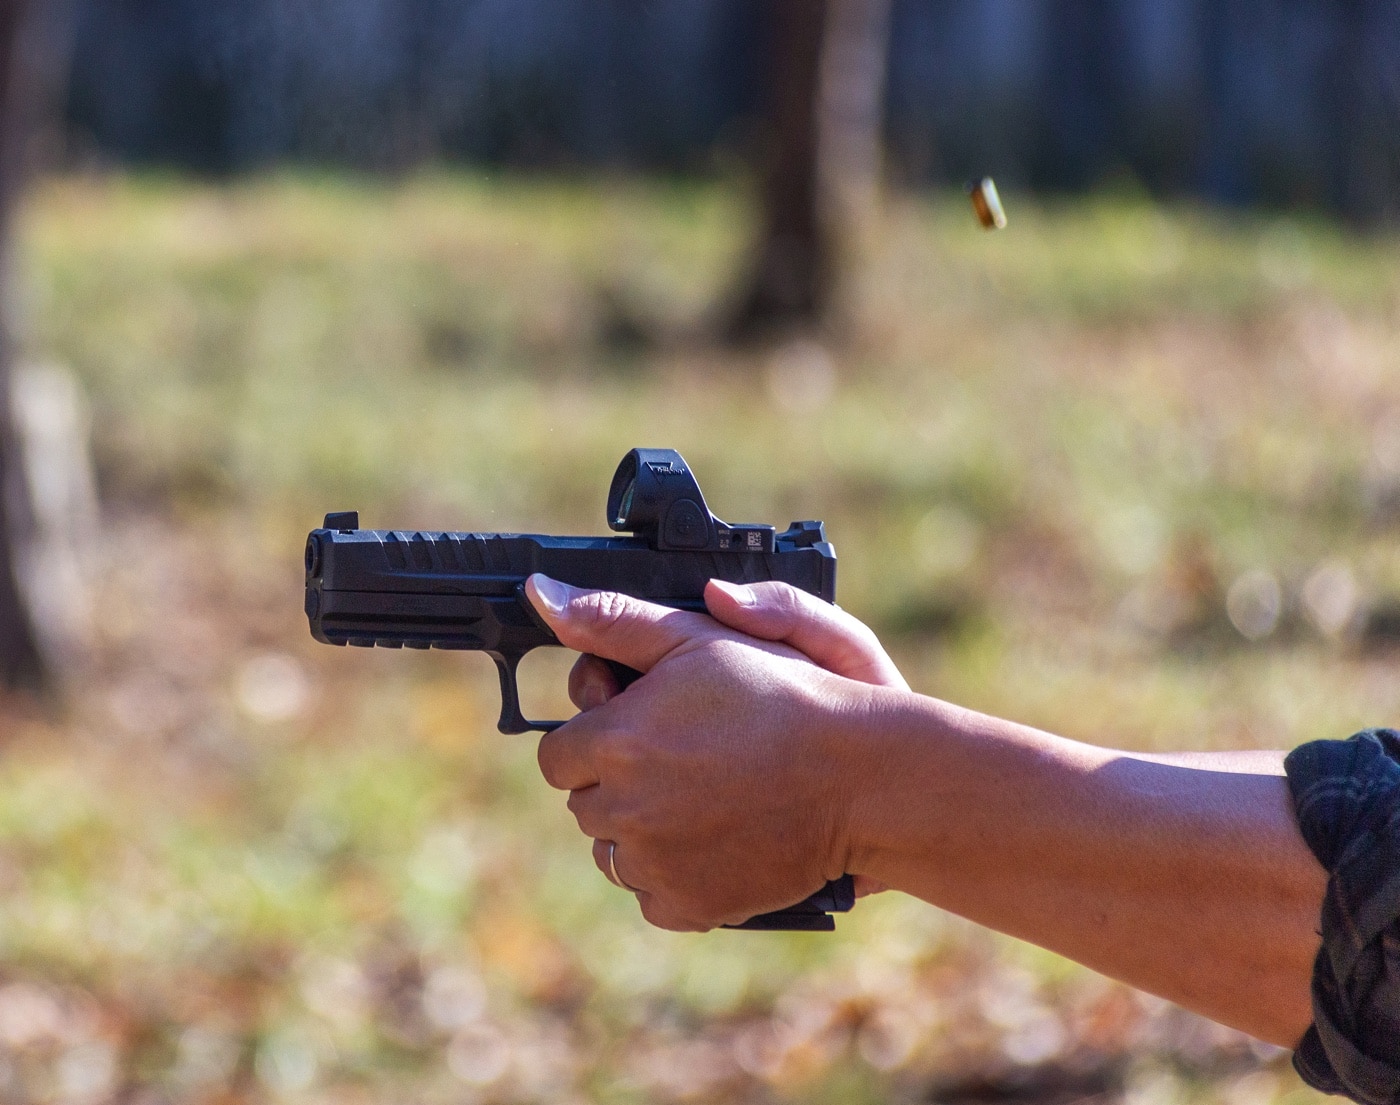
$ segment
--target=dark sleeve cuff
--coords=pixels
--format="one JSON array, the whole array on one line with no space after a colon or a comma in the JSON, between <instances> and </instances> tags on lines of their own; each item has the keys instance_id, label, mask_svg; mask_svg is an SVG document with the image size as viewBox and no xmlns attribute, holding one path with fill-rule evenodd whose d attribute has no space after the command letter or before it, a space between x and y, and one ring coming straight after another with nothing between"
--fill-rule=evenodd
<instances>
[{"instance_id":1,"label":"dark sleeve cuff","mask_svg":"<svg viewBox=\"0 0 1400 1105\"><path fill-rule=\"evenodd\" d=\"M1312 996L1314 1021L1294 1055L1294 1066L1307 1083L1322 1092L1343 1094L1367 1105L1400 1105L1400 909L1400 732L1380 728L1360 733L1346 741L1318 741L1296 748L1284 762L1302 836L1330 876L1321 916L1322 946L1314 966Z\"/></svg>"}]
</instances>

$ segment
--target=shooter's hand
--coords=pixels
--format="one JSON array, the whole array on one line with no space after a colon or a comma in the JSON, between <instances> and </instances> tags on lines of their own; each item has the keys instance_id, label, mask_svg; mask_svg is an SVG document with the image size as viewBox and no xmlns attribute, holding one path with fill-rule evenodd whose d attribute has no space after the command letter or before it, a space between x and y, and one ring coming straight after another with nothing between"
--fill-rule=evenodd
<instances>
[{"instance_id":1,"label":"shooter's hand","mask_svg":"<svg viewBox=\"0 0 1400 1105\"><path fill-rule=\"evenodd\" d=\"M810 649L832 666L901 687L898 672L863 625L824 603L820 612L784 598L785 587L729 588L712 584L705 595L712 610L772 639L742 634L711 617L672 610L613 593L581 591L535 575L526 586L531 599L565 646L615 660L647 674L621 697L601 663L593 670L608 682L591 683L587 667L571 681L576 700L593 707L540 741L540 766L551 785L571 791L569 804L585 834L595 838L594 859L607 874L610 855L618 878L637 891L644 916L664 928L702 930L787 906L848 870L847 813L862 775L859 749L843 738L851 716L870 708L870 686L820 667L799 648ZM754 591L760 601L747 605L742 599Z\"/></svg>"},{"instance_id":2,"label":"shooter's hand","mask_svg":"<svg viewBox=\"0 0 1400 1105\"><path fill-rule=\"evenodd\" d=\"M845 611L789 584L773 581L745 585L711 580L704 595L708 611L717 621L752 637L787 644L827 671L864 683L908 689L906 682L870 627ZM569 697L582 710L592 709L619 693L619 686L609 667L596 656L584 653L574 665L569 678ZM858 897L884 891L888 887L866 875L855 875L855 889Z\"/></svg>"},{"instance_id":3,"label":"shooter's hand","mask_svg":"<svg viewBox=\"0 0 1400 1105\"><path fill-rule=\"evenodd\" d=\"M709 614L722 624L754 638L787 644L829 672L865 683L907 689L907 683L872 631L863 623L840 608L785 583L773 581L746 585L710 580L704 595ZM589 710L611 699L621 689L608 666L595 655L584 653L575 664L569 676L569 697L580 710Z\"/></svg>"}]
</instances>

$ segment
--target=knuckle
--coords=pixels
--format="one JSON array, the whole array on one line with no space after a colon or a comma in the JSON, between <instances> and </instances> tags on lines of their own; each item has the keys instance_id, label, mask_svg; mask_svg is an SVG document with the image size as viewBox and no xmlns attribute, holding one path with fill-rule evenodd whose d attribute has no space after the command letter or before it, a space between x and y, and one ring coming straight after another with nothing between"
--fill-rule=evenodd
<instances>
[{"instance_id":1,"label":"knuckle","mask_svg":"<svg viewBox=\"0 0 1400 1105\"><path fill-rule=\"evenodd\" d=\"M599 745L597 752L598 760L610 774L630 777L644 769L647 755L644 743L641 739L627 733L615 733Z\"/></svg>"},{"instance_id":2,"label":"knuckle","mask_svg":"<svg viewBox=\"0 0 1400 1105\"><path fill-rule=\"evenodd\" d=\"M851 643L869 652L882 653L883 649L876 634L870 627L850 613L832 606L830 613L833 627L844 634Z\"/></svg>"},{"instance_id":3,"label":"knuckle","mask_svg":"<svg viewBox=\"0 0 1400 1105\"><path fill-rule=\"evenodd\" d=\"M547 733L541 738L537 750L537 761L541 773L548 785L556 789L564 789L560 786L559 777L559 755L557 747L557 741L552 740L554 733Z\"/></svg>"},{"instance_id":4,"label":"knuckle","mask_svg":"<svg viewBox=\"0 0 1400 1105\"><path fill-rule=\"evenodd\" d=\"M611 591L599 591L589 594L583 604L583 614L595 630L605 632L615 628L626 619L631 611L631 601L627 596Z\"/></svg>"},{"instance_id":5,"label":"knuckle","mask_svg":"<svg viewBox=\"0 0 1400 1105\"><path fill-rule=\"evenodd\" d=\"M774 587L775 596L781 608L788 613L795 614L801 610L810 597L806 592L785 582L775 580Z\"/></svg>"},{"instance_id":6,"label":"knuckle","mask_svg":"<svg viewBox=\"0 0 1400 1105\"><path fill-rule=\"evenodd\" d=\"M676 894L672 899L672 905L677 913L687 918L692 922L701 924L701 928L712 928L721 921L710 919L714 911L713 903L707 901L705 895L694 891L693 892Z\"/></svg>"},{"instance_id":7,"label":"knuckle","mask_svg":"<svg viewBox=\"0 0 1400 1105\"><path fill-rule=\"evenodd\" d=\"M611 676L603 662L591 655L583 655L574 665L570 672L568 680L568 691L570 699L577 708L586 712L604 703L615 693Z\"/></svg>"},{"instance_id":8,"label":"knuckle","mask_svg":"<svg viewBox=\"0 0 1400 1105\"><path fill-rule=\"evenodd\" d=\"M635 849L650 843L652 838L651 825L645 814L637 806L627 805L613 811L609 823L618 836L626 839Z\"/></svg>"},{"instance_id":9,"label":"knuckle","mask_svg":"<svg viewBox=\"0 0 1400 1105\"><path fill-rule=\"evenodd\" d=\"M601 836L605 819L603 815L595 806L585 805L577 809L572 810L576 823L583 835L596 838Z\"/></svg>"},{"instance_id":10,"label":"knuckle","mask_svg":"<svg viewBox=\"0 0 1400 1105\"><path fill-rule=\"evenodd\" d=\"M884 650L875 632L868 626L854 618L850 618L849 626L857 642L864 648L872 653L883 654Z\"/></svg>"},{"instance_id":11,"label":"knuckle","mask_svg":"<svg viewBox=\"0 0 1400 1105\"><path fill-rule=\"evenodd\" d=\"M779 581L771 581L765 585L764 604L767 608L770 616L785 630L789 629L802 613L805 593L787 583Z\"/></svg>"},{"instance_id":12,"label":"knuckle","mask_svg":"<svg viewBox=\"0 0 1400 1105\"><path fill-rule=\"evenodd\" d=\"M662 922L666 912L660 906L654 894L643 892L637 895L638 904L644 919L654 926L663 928L667 927Z\"/></svg>"},{"instance_id":13,"label":"knuckle","mask_svg":"<svg viewBox=\"0 0 1400 1105\"><path fill-rule=\"evenodd\" d=\"M590 669L589 656L583 655L572 665L568 678L568 693L575 705L579 705L583 690L588 685Z\"/></svg>"},{"instance_id":14,"label":"knuckle","mask_svg":"<svg viewBox=\"0 0 1400 1105\"><path fill-rule=\"evenodd\" d=\"M663 903L653 894L642 893L638 895L639 905L644 919L654 926L669 931L696 931L696 927Z\"/></svg>"}]
</instances>

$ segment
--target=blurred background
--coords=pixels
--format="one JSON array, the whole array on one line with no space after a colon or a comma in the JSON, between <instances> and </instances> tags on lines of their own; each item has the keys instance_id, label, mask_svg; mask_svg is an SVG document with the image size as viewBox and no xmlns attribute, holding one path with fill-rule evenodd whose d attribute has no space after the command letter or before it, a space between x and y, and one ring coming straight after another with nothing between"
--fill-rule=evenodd
<instances>
[{"instance_id":1,"label":"blurred background","mask_svg":"<svg viewBox=\"0 0 1400 1105\"><path fill-rule=\"evenodd\" d=\"M777 523L823 517L841 558L840 602L876 628L916 689L1088 741L1137 749L1286 747L1395 719L1400 618L1400 4L1362 0L982 0L476 0L10 1L0 10L0 935L0 1102L628 1102L1265 1103L1311 1100L1279 1052L897 894L863 901L832 936L657 933L599 874L561 799L537 777L533 740L496 734L496 676L485 657L330 649L310 641L302 611L302 542L326 510L355 509L373 527L597 534L616 460L637 444L681 449L720 517ZM526 661L527 713L565 712L562 653ZM987 173L1000 183L1011 224L985 233L961 188Z\"/></svg>"}]
</instances>

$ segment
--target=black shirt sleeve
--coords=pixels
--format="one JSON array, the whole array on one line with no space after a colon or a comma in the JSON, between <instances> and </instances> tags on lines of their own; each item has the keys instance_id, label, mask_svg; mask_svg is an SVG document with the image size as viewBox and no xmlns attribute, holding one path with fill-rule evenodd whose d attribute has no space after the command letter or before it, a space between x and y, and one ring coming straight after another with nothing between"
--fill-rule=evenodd
<instances>
[{"instance_id":1,"label":"black shirt sleeve","mask_svg":"<svg viewBox=\"0 0 1400 1105\"><path fill-rule=\"evenodd\" d=\"M1366 1105L1400 1105L1400 733L1385 728L1362 732L1345 741L1317 741L1296 748L1284 762L1302 836L1330 875L1320 921L1322 946L1314 966L1312 985L1313 1023L1294 1054L1294 1066L1308 1084L1324 1092L1342 1094Z\"/></svg>"}]
</instances>

